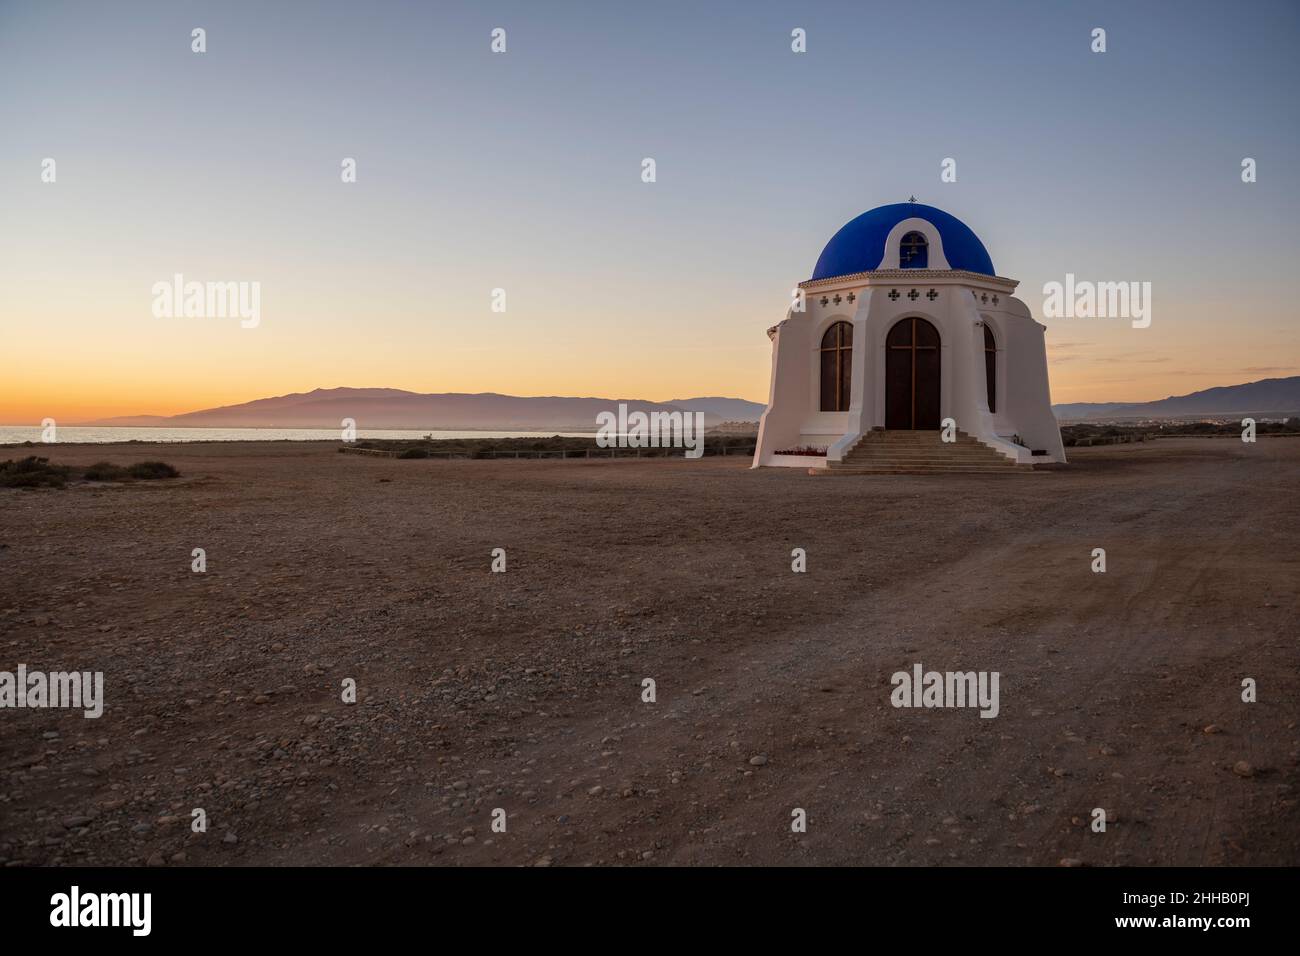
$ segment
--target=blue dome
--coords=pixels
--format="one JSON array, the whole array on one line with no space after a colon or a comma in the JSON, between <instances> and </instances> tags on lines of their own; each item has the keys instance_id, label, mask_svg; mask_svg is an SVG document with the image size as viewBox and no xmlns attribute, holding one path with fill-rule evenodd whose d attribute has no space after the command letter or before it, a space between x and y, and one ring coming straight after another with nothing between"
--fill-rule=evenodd
<instances>
[{"instance_id":1,"label":"blue dome","mask_svg":"<svg viewBox=\"0 0 1300 956\"><path fill-rule=\"evenodd\" d=\"M820 255L811 278L815 280L876 270L885 255L885 242L890 232L899 222L911 218L921 218L931 223L940 233L944 255L952 269L969 271L992 276L996 275L988 252L973 231L957 218L932 206L909 202L881 206L864 213L847 223L833 236Z\"/></svg>"}]
</instances>

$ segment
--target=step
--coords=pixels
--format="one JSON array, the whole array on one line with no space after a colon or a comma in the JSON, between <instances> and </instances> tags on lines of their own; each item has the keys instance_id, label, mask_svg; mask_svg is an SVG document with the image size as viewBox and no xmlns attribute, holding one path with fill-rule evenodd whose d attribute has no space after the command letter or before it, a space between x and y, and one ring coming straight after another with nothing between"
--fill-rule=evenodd
<instances>
[{"instance_id":1,"label":"step","mask_svg":"<svg viewBox=\"0 0 1300 956\"><path fill-rule=\"evenodd\" d=\"M992 467L959 466L895 467L877 466L875 467L834 467L826 469L809 469L809 475L834 476L901 475L1025 475L1034 473L1032 466Z\"/></svg>"},{"instance_id":2,"label":"step","mask_svg":"<svg viewBox=\"0 0 1300 956\"><path fill-rule=\"evenodd\" d=\"M1002 457L1000 453L984 446L955 446L903 445L883 447L884 446L858 446L848 450L845 454L910 454L920 453L962 455L998 455Z\"/></svg>"},{"instance_id":3,"label":"step","mask_svg":"<svg viewBox=\"0 0 1300 956\"><path fill-rule=\"evenodd\" d=\"M945 467L1016 468L1017 464L1009 461L971 460L896 457L867 460L859 460L828 463L828 467L837 468L907 467Z\"/></svg>"},{"instance_id":4,"label":"step","mask_svg":"<svg viewBox=\"0 0 1300 956\"><path fill-rule=\"evenodd\" d=\"M930 457L902 456L892 456L873 459L847 460L839 462L828 462L828 467L868 467L891 466L943 466L966 467L1016 468L1019 464L1008 460L978 459L957 459Z\"/></svg>"},{"instance_id":5,"label":"step","mask_svg":"<svg viewBox=\"0 0 1300 956\"><path fill-rule=\"evenodd\" d=\"M950 449L925 447L887 449L875 448L867 449L857 448L846 453L844 457L871 457L896 455L919 456L941 456L947 458L980 458L994 460L1012 460L988 448Z\"/></svg>"},{"instance_id":6,"label":"step","mask_svg":"<svg viewBox=\"0 0 1300 956\"><path fill-rule=\"evenodd\" d=\"M944 441L944 437L938 432L910 432L906 434L892 434L888 432L877 432L873 434L866 434L857 441L926 441L941 442L945 445L951 445L955 442L962 441L979 441L971 434L963 434L959 433L954 436L952 441Z\"/></svg>"},{"instance_id":7,"label":"step","mask_svg":"<svg viewBox=\"0 0 1300 956\"><path fill-rule=\"evenodd\" d=\"M1025 474L1034 472L1032 464L1022 464L966 433L958 431L954 441L944 442L939 431L896 430L892 431L873 431L863 436L845 454L840 462L828 462L826 469L810 469L810 474L859 475Z\"/></svg>"},{"instance_id":8,"label":"step","mask_svg":"<svg viewBox=\"0 0 1300 956\"><path fill-rule=\"evenodd\" d=\"M868 471L880 469L909 468L920 470L944 470L949 469L991 471L1033 470L1031 465L975 463L913 462L905 461L889 461L887 462L843 464L837 463L830 463L825 470L840 471Z\"/></svg>"},{"instance_id":9,"label":"step","mask_svg":"<svg viewBox=\"0 0 1300 956\"><path fill-rule=\"evenodd\" d=\"M926 438L922 439L864 439L859 441L855 447L865 445L874 446L931 445L950 447L961 446L974 446L989 447L973 439L960 439L949 442L944 442L936 438Z\"/></svg>"},{"instance_id":10,"label":"step","mask_svg":"<svg viewBox=\"0 0 1300 956\"><path fill-rule=\"evenodd\" d=\"M883 465L879 466L822 469L825 473L844 474L903 473L922 474L959 473L983 474L1021 473L1032 469L1010 468L984 468L972 466L920 466L898 465Z\"/></svg>"},{"instance_id":11,"label":"step","mask_svg":"<svg viewBox=\"0 0 1300 956\"><path fill-rule=\"evenodd\" d=\"M908 441L912 440L933 441L942 441L942 434L938 432L902 432L898 433L882 432L874 432L861 436L860 440L869 441ZM959 432L953 438L958 441L976 441L975 436Z\"/></svg>"},{"instance_id":12,"label":"step","mask_svg":"<svg viewBox=\"0 0 1300 956\"><path fill-rule=\"evenodd\" d=\"M898 455L919 456L941 456L947 458L979 458L995 460L1012 460L989 449L946 449L923 447L913 448L885 449L876 448L868 449L853 449L844 455L845 459L852 457L872 457Z\"/></svg>"},{"instance_id":13,"label":"step","mask_svg":"<svg viewBox=\"0 0 1300 956\"><path fill-rule=\"evenodd\" d=\"M977 442L943 444L935 442L872 442L868 443L864 442L851 446L851 451L876 449L883 450L916 449L969 450L981 450L993 452L995 450L989 446Z\"/></svg>"}]
</instances>

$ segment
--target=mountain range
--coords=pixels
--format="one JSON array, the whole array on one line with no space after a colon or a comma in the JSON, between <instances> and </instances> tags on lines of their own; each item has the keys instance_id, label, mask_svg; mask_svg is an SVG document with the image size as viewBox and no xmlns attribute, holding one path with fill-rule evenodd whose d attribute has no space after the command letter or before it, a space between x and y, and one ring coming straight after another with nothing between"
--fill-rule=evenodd
<instances>
[{"instance_id":1,"label":"mountain range","mask_svg":"<svg viewBox=\"0 0 1300 956\"><path fill-rule=\"evenodd\" d=\"M703 411L706 428L727 421L757 421L765 406L739 399L720 397L677 399L667 402L587 397L525 397L488 393L418 393L392 388L350 388L342 387L259 399L244 403L168 416L123 416L85 423L96 426L183 427L339 428L341 420L351 417L361 429L596 431L598 412L617 411L619 403L626 403L629 411Z\"/></svg>"},{"instance_id":2,"label":"mountain range","mask_svg":"<svg viewBox=\"0 0 1300 956\"><path fill-rule=\"evenodd\" d=\"M701 411L709 428L726 421L757 422L765 406L742 399L712 396L657 402L634 399L546 396L528 397L486 393L418 393L398 389L341 387L260 399L249 402L169 416L126 416L85 423L94 426L189 427L339 428L342 418L353 418L359 427L369 429L596 431L598 412L615 411L621 401L632 411ZM1300 375L1218 387L1146 402L1072 403L1053 405L1053 411L1061 422L1097 419L1152 419L1234 414L1300 414Z\"/></svg>"},{"instance_id":3,"label":"mountain range","mask_svg":"<svg viewBox=\"0 0 1300 956\"><path fill-rule=\"evenodd\" d=\"M1059 421L1132 418L1151 419L1251 413L1262 414L1300 414L1300 375L1284 378L1276 378L1229 386L1222 386L1148 402L1076 403L1053 405L1053 411Z\"/></svg>"}]
</instances>

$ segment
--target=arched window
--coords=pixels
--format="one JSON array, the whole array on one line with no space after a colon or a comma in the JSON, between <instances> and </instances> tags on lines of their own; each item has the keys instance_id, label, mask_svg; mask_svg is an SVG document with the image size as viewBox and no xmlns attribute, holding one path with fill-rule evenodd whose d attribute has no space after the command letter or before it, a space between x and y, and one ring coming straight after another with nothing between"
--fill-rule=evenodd
<instances>
[{"instance_id":1,"label":"arched window","mask_svg":"<svg viewBox=\"0 0 1300 956\"><path fill-rule=\"evenodd\" d=\"M827 329L822 339L820 350L820 411L848 411L851 393L852 324L842 321L834 324Z\"/></svg>"},{"instance_id":2,"label":"arched window","mask_svg":"<svg viewBox=\"0 0 1300 956\"><path fill-rule=\"evenodd\" d=\"M903 236L900 245L900 268L927 268L928 260L928 241L922 233L914 231Z\"/></svg>"},{"instance_id":3,"label":"arched window","mask_svg":"<svg viewBox=\"0 0 1300 956\"><path fill-rule=\"evenodd\" d=\"M996 357L997 353L995 339L986 322L984 328L984 350L986 377L986 387L989 411L994 414L997 410L996 395Z\"/></svg>"}]
</instances>

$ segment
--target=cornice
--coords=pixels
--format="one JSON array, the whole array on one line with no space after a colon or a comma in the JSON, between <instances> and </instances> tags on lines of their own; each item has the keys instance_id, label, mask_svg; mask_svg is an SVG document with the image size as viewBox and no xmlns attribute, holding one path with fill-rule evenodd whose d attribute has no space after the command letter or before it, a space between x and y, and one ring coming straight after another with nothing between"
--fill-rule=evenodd
<instances>
[{"instance_id":1,"label":"cornice","mask_svg":"<svg viewBox=\"0 0 1300 956\"><path fill-rule=\"evenodd\" d=\"M1019 285L1018 280L981 274L962 270L912 269L880 269L816 280L808 280L799 283L798 288L811 291L848 286L894 285L907 284L955 284L985 286L1011 292Z\"/></svg>"}]
</instances>

